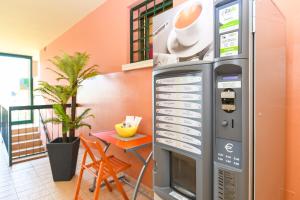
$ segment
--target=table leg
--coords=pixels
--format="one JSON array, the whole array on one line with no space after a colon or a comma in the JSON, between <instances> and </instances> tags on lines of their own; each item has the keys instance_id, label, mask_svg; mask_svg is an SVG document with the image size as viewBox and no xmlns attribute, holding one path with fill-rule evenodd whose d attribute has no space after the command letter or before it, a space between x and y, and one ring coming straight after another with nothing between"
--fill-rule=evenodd
<instances>
[{"instance_id":1,"label":"table leg","mask_svg":"<svg viewBox=\"0 0 300 200\"><path fill-rule=\"evenodd\" d=\"M153 152L151 151L148 156L146 160L144 160L144 158L139 154L135 151L132 151L133 154L136 155L137 159L138 158L141 162L142 160L143 166L139 174L133 194L131 200L136 200L140 184L144 175L146 169L151 159Z\"/></svg>"},{"instance_id":2,"label":"table leg","mask_svg":"<svg viewBox=\"0 0 300 200\"><path fill-rule=\"evenodd\" d=\"M90 192L94 192L96 187L96 177L95 179L94 177L93 182L89 189Z\"/></svg>"},{"instance_id":3,"label":"table leg","mask_svg":"<svg viewBox=\"0 0 300 200\"><path fill-rule=\"evenodd\" d=\"M96 178L97 180L96 176L93 180L93 182L89 189L90 192L94 192L96 187ZM110 144L105 142L104 141L105 146L104 151L105 154L107 152L110 146Z\"/></svg>"}]
</instances>

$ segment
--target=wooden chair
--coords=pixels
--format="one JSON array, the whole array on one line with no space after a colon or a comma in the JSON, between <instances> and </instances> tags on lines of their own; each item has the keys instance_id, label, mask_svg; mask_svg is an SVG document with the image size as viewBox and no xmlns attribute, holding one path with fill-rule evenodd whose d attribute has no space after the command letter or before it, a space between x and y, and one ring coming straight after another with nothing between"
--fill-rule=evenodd
<instances>
[{"instance_id":1,"label":"wooden chair","mask_svg":"<svg viewBox=\"0 0 300 200\"><path fill-rule=\"evenodd\" d=\"M80 172L77 183L75 195L74 200L79 200L80 199L79 195L82 178L84 170L86 170L96 177L96 188L94 194L94 200L98 200L99 196L100 188L103 180L108 190L113 191L107 179L112 176L118 190L122 195L125 200L129 200L117 176L117 173L121 172L129 168L130 168L130 164L124 162L118 159L113 156L106 156L99 141L95 141L87 138L82 135L80 137L82 145L84 146L85 150L82 161ZM87 155L89 155L92 161L90 163L86 163ZM97 159L92 150L96 150L96 153L99 153L100 157Z\"/></svg>"}]
</instances>

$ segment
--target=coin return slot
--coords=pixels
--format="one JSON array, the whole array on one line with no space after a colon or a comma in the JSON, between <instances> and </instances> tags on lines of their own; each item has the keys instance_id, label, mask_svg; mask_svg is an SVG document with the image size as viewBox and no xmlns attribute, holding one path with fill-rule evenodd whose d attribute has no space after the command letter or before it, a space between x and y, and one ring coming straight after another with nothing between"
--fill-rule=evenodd
<instances>
[{"instance_id":1,"label":"coin return slot","mask_svg":"<svg viewBox=\"0 0 300 200\"><path fill-rule=\"evenodd\" d=\"M235 99L235 93L233 89L225 89L225 90L221 92L222 109L223 110L226 112L230 113L235 111L236 110Z\"/></svg>"}]
</instances>

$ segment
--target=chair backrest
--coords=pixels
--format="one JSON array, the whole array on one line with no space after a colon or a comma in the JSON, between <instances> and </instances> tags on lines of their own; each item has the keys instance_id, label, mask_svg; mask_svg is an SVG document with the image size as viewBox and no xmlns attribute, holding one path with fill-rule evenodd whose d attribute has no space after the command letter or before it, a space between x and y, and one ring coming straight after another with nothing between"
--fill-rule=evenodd
<instances>
[{"instance_id":1,"label":"chair backrest","mask_svg":"<svg viewBox=\"0 0 300 200\"><path fill-rule=\"evenodd\" d=\"M96 141L88 138L83 135L80 135L80 137L82 144L86 150L87 154L89 155L93 162L96 162L98 160L95 157L94 153L93 153L92 149L94 149L100 154L101 158L104 162L107 162L108 160L106 155L103 150L103 148L100 143L99 141Z\"/></svg>"}]
</instances>

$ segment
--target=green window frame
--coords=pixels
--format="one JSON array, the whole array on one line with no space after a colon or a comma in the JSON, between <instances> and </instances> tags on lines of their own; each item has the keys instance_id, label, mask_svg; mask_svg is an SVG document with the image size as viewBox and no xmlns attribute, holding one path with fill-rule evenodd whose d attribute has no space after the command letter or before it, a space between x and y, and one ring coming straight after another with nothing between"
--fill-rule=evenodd
<instances>
[{"instance_id":1,"label":"green window frame","mask_svg":"<svg viewBox=\"0 0 300 200\"><path fill-rule=\"evenodd\" d=\"M173 0L146 0L141 3L137 5L130 9L130 62L132 63L150 59L152 59L153 54L152 51L153 47L152 46L152 33L153 17L173 7Z\"/></svg>"},{"instance_id":2,"label":"green window frame","mask_svg":"<svg viewBox=\"0 0 300 200\"><path fill-rule=\"evenodd\" d=\"M30 64L29 75L29 84L30 100L29 100L30 102L28 106L33 106L34 102L33 89L33 68L32 70L33 65L32 56L23 55L7 53L0 52L0 56L7 57L17 58L28 59ZM12 125L27 124L33 123L33 112L34 111L30 110L30 118L27 120L14 121L12 124ZM12 108L14 107L13 105Z\"/></svg>"}]
</instances>

